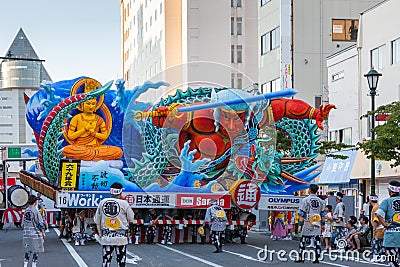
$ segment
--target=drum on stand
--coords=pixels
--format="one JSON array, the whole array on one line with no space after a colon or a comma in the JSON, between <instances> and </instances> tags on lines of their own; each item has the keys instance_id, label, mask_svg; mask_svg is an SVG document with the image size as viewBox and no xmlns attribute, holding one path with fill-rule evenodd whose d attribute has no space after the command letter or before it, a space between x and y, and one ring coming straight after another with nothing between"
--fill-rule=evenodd
<instances>
[{"instance_id":1,"label":"drum on stand","mask_svg":"<svg viewBox=\"0 0 400 267\"><path fill-rule=\"evenodd\" d=\"M15 186L11 186L8 191L8 199L12 206L19 208L26 206L26 205L28 202L29 193L28 192L25 188L19 185L13 185Z\"/></svg>"}]
</instances>

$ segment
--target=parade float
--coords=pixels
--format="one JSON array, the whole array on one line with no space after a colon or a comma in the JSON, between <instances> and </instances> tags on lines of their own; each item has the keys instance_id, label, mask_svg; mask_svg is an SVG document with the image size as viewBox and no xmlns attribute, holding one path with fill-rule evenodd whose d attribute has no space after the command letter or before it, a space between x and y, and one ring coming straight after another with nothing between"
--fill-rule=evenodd
<instances>
[{"instance_id":1,"label":"parade float","mask_svg":"<svg viewBox=\"0 0 400 267\"><path fill-rule=\"evenodd\" d=\"M220 205L227 210L233 207L249 210L257 205L262 195L290 195L294 192L307 188L309 183L319 174L316 170L318 166L311 163L317 156L318 128L322 129L322 124L334 106L329 104L317 109L300 100L290 99L297 91L287 90L266 94L231 88L180 88L153 103L140 101L142 95L166 89L168 82L147 82L132 89L126 89L123 80L112 81L102 85L92 78L80 77L75 79L51 83L42 83L41 89L26 101L26 118L36 137L40 169L20 172L21 182L55 201L58 208L95 208L101 200L109 195L109 186L117 181L123 184L125 198L133 208L194 209L208 208L210 199L218 199ZM276 131L282 131L291 141L292 148L289 156L285 157L276 151Z\"/></svg>"}]
</instances>

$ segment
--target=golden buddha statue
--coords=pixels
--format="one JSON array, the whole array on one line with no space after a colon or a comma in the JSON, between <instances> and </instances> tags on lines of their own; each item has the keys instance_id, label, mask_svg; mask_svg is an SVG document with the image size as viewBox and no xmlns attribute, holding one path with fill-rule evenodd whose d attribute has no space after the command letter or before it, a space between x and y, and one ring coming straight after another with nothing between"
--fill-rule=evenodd
<instances>
[{"instance_id":1,"label":"golden buddha statue","mask_svg":"<svg viewBox=\"0 0 400 267\"><path fill-rule=\"evenodd\" d=\"M107 129L112 127L106 124L103 118L95 113L99 108L106 113L106 117L112 118L108 109L103 103L104 97L98 101L96 98L88 100L79 105L77 109L81 112L71 118L69 125L64 132L64 136L66 140L70 145L65 146L61 156L71 159L75 159L88 161L111 160L117 160L121 158L123 154L122 150L118 147L114 146L106 146L102 144L109 138L110 131ZM98 82L89 78L84 78L76 83L71 90L71 94L76 93L78 87L84 86L84 92L90 92L100 87ZM109 124L113 120L109 120Z\"/></svg>"}]
</instances>

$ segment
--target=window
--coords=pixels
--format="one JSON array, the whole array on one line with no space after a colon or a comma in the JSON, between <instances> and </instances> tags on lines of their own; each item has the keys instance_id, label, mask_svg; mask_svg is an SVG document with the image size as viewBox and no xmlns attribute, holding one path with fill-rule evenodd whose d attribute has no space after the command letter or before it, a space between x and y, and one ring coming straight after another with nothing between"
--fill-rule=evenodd
<instances>
[{"instance_id":1,"label":"window","mask_svg":"<svg viewBox=\"0 0 400 267\"><path fill-rule=\"evenodd\" d=\"M381 46L372 50L371 51L371 68L373 67L377 70L383 69L385 66L385 62L386 46L384 45Z\"/></svg>"},{"instance_id":2,"label":"window","mask_svg":"<svg viewBox=\"0 0 400 267\"><path fill-rule=\"evenodd\" d=\"M276 48L280 46L280 28L278 27L271 31L261 36L261 54L263 55Z\"/></svg>"},{"instance_id":3,"label":"window","mask_svg":"<svg viewBox=\"0 0 400 267\"><path fill-rule=\"evenodd\" d=\"M237 63L242 63L242 45L237 45Z\"/></svg>"},{"instance_id":4,"label":"window","mask_svg":"<svg viewBox=\"0 0 400 267\"><path fill-rule=\"evenodd\" d=\"M199 7L199 1L197 0L191 0L190 3L190 8L193 9L198 9Z\"/></svg>"},{"instance_id":5,"label":"window","mask_svg":"<svg viewBox=\"0 0 400 267\"><path fill-rule=\"evenodd\" d=\"M314 106L315 108L319 108L322 104L322 97L321 95L318 95L314 96Z\"/></svg>"},{"instance_id":6,"label":"window","mask_svg":"<svg viewBox=\"0 0 400 267\"><path fill-rule=\"evenodd\" d=\"M163 5L164 4L160 3L160 15L162 13L163 9Z\"/></svg>"},{"instance_id":7,"label":"window","mask_svg":"<svg viewBox=\"0 0 400 267\"><path fill-rule=\"evenodd\" d=\"M191 28L189 29L190 31L190 37L193 38L198 38L199 36L199 28Z\"/></svg>"},{"instance_id":8,"label":"window","mask_svg":"<svg viewBox=\"0 0 400 267\"><path fill-rule=\"evenodd\" d=\"M261 93L263 94L267 93L267 83L263 83L261 86Z\"/></svg>"},{"instance_id":9,"label":"window","mask_svg":"<svg viewBox=\"0 0 400 267\"><path fill-rule=\"evenodd\" d=\"M392 51L392 55L391 64L395 64L400 62L400 38L396 39L397 40L392 41L391 47Z\"/></svg>"},{"instance_id":10,"label":"window","mask_svg":"<svg viewBox=\"0 0 400 267\"><path fill-rule=\"evenodd\" d=\"M271 32L271 39L272 49L274 49L280 46L280 29L279 27L275 29Z\"/></svg>"},{"instance_id":11,"label":"window","mask_svg":"<svg viewBox=\"0 0 400 267\"><path fill-rule=\"evenodd\" d=\"M242 19L243 18L239 17L235 20L237 20L237 35L242 35Z\"/></svg>"},{"instance_id":12,"label":"window","mask_svg":"<svg viewBox=\"0 0 400 267\"><path fill-rule=\"evenodd\" d=\"M277 91L279 91L281 87L281 79L279 78L276 79L271 81L263 84L261 86L261 93L266 94L264 93L269 93Z\"/></svg>"},{"instance_id":13,"label":"window","mask_svg":"<svg viewBox=\"0 0 400 267\"><path fill-rule=\"evenodd\" d=\"M349 145L351 145L352 141L352 129L350 128L347 128L338 130L334 131L331 131L329 134L330 141L334 141L337 143L343 143Z\"/></svg>"},{"instance_id":14,"label":"window","mask_svg":"<svg viewBox=\"0 0 400 267\"><path fill-rule=\"evenodd\" d=\"M231 88L234 88L235 82L235 75L233 72L231 75Z\"/></svg>"},{"instance_id":15,"label":"window","mask_svg":"<svg viewBox=\"0 0 400 267\"><path fill-rule=\"evenodd\" d=\"M263 6L272 0L261 0L261 6Z\"/></svg>"},{"instance_id":16,"label":"window","mask_svg":"<svg viewBox=\"0 0 400 267\"><path fill-rule=\"evenodd\" d=\"M242 1L241 0L237 0L237 7L242 7Z\"/></svg>"},{"instance_id":17,"label":"window","mask_svg":"<svg viewBox=\"0 0 400 267\"><path fill-rule=\"evenodd\" d=\"M236 62L234 60L235 53L234 55L234 47L236 46L232 45L231 46L231 63L232 63Z\"/></svg>"},{"instance_id":18,"label":"window","mask_svg":"<svg viewBox=\"0 0 400 267\"><path fill-rule=\"evenodd\" d=\"M150 16L150 28L152 25L152 16Z\"/></svg>"},{"instance_id":19,"label":"window","mask_svg":"<svg viewBox=\"0 0 400 267\"><path fill-rule=\"evenodd\" d=\"M158 20L157 19L158 13L157 12L157 8L154 13L154 21Z\"/></svg>"},{"instance_id":20,"label":"window","mask_svg":"<svg viewBox=\"0 0 400 267\"><path fill-rule=\"evenodd\" d=\"M234 17L231 17L231 35L234 35Z\"/></svg>"},{"instance_id":21,"label":"window","mask_svg":"<svg viewBox=\"0 0 400 267\"><path fill-rule=\"evenodd\" d=\"M332 82L336 81L340 79L344 78L344 71L341 71L332 75Z\"/></svg>"},{"instance_id":22,"label":"window","mask_svg":"<svg viewBox=\"0 0 400 267\"><path fill-rule=\"evenodd\" d=\"M239 73L237 75L237 88L242 89L242 75L243 74Z\"/></svg>"},{"instance_id":23,"label":"window","mask_svg":"<svg viewBox=\"0 0 400 267\"><path fill-rule=\"evenodd\" d=\"M230 2L230 6L233 7L234 7L234 0L231 0Z\"/></svg>"}]
</instances>

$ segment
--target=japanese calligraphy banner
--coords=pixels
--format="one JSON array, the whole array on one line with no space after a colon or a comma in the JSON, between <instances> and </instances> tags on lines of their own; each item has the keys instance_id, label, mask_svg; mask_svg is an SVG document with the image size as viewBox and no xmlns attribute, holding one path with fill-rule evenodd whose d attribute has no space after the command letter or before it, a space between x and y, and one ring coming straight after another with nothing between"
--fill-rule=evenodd
<instances>
[{"instance_id":1,"label":"japanese calligraphy banner","mask_svg":"<svg viewBox=\"0 0 400 267\"><path fill-rule=\"evenodd\" d=\"M179 208L189 208L202 209L207 208L211 205L209 203L211 199L217 199L218 201L219 206L220 206L225 209L230 209L231 205L230 195L210 194L177 194L177 200L176 207Z\"/></svg>"},{"instance_id":2,"label":"japanese calligraphy banner","mask_svg":"<svg viewBox=\"0 0 400 267\"><path fill-rule=\"evenodd\" d=\"M263 195L259 203L259 209L268 210L289 211L294 211L298 210L301 200L304 197L299 197L290 195L286 196L280 195Z\"/></svg>"},{"instance_id":3,"label":"japanese calligraphy banner","mask_svg":"<svg viewBox=\"0 0 400 267\"><path fill-rule=\"evenodd\" d=\"M78 160L66 160L62 159L60 162L60 169L61 169L60 173L59 186L60 188L69 189L77 189L78 185L79 174L80 166L80 161Z\"/></svg>"},{"instance_id":4,"label":"japanese calligraphy banner","mask_svg":"<svg viewBox=\"0 0 400 267\"><path fill-rule=\"evenodd\" d=\"M320 177L317 184L337 184L348 183L350 180L350 175L352 171L357 152L356 150L346 150L348 151L343 151L331 153L335 155L347 156L346 159L327 157L324 164Z\"/></svg>"}]
</instances>

